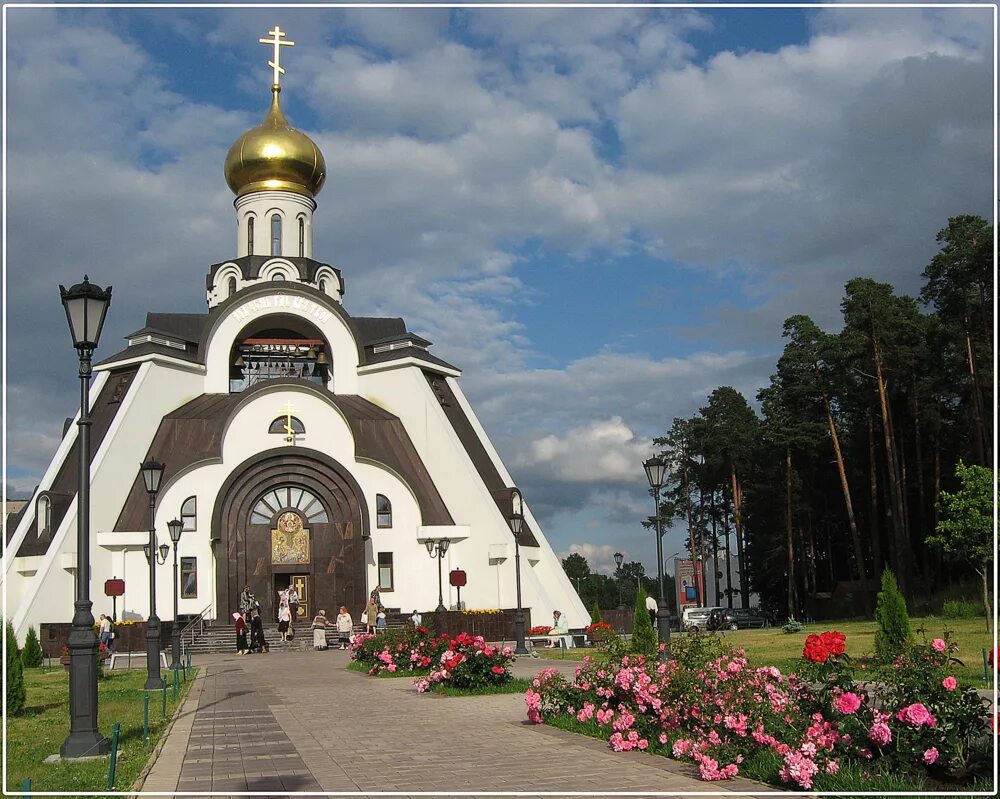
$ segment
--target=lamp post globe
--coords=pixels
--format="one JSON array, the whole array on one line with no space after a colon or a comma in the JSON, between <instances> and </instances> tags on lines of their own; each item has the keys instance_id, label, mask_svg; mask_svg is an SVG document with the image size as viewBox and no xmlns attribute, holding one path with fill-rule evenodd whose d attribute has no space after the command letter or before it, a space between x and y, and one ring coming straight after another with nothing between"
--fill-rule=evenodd
<instances>
[{"instance_id":1,"label":"lamp post globe","mask_svg":"<svg viewBox=\"0 0 1000 799\"><path fill-rule=\"evenodd\" d=\"M171 636L171 670L182 668L180 638L180 627L178 619L178 546L183 530L183 522L176 518L167 523L173 547L174 556L173 563L173 620Z\"/></svg>"},{"instance_id":2,"label":"lamp post globe","mask_svg":"<svg viewBox=\"0 0 1000 799\"><path fill-rule=\"evenodd\" d=\"M528 654L525 639L525 620L522 601L519 544L523 523L523 498L520 491L516 487L511 489L511 512L508 520L515 542L516 601L517 607L515 617L515 654Z\"/></svg>"},{"instance_id":3,"label":"lamp post globe","mask_svg":"<svg viewBox=\"0 0 1000 799\"><path fill-rule=\"evenodd\" d=\"M60 285L60 294L74 346L78 355L78 375L80 382L80 411L78 428L77 558L75 576L74 612L67 644L70 651L70 669L69 692L70 732L60 748L60 755L67 759L105 755L111 747L98 728L97 659L100 646L95 632L90 593L90 420L89 389L92 372L92 355L98 344L111 299L112 288L102 289L90 282L85 274L83 282L68 289Z\"/></svg>"},{"instance_id":4,"label":"lamp post globe","mask_svg":"<svg viewBox=\"0 0 1000 799\"><path fill-rule=\"evenodd\" d=\"M149 538L147 556L149 563L150 612L147 627L147 678L144 688L148 690L161 690L164 684L160 670L160 621L156 613L156 567L159 553L156 542L155 523L155 512L156 498L160 488L165 465L151 458L140 465L143 482L149 498L150 517Z\"/></svg>"},{"instance_id":5,"label":"lamp post globe","mask_svg":"<svg viewBox=\"0 0 1000 799\"><path fill-rule=\"evenodd\" d=\"M662 531L660 507L660 491L663 486L666 468L665 460L658 456L653 456L642 463L654 500L655 511L654 516L657 553L657 572L659 596L657 602L657 610L656 614L658 639L663 646L661 657L669 656L670 636L670 622L669 611L666 605L664 591L664 568L662 546Z\"/></svg>"}]
</instances>

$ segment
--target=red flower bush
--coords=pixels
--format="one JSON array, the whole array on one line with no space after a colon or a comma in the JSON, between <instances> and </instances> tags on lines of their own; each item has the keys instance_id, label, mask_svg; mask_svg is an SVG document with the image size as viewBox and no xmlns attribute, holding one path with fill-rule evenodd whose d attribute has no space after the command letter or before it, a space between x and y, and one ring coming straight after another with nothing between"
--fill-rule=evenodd
<instances>
[{"instance_id":1,"label":"red flower bush","mask_svg":"<svg viewBox=\"0 0 1000 799\"><path fill-rule=\"evenodd\" d=\"M807 637L803 653L804 658L815 663L824 663L832 656L839 656L845 653L845 644L846 638L844 634L834 631L829 631L818 635L813 633Z\"/></svg>"},{"instance_id":2,"label":"red flower bush","mask_svg":"<svg viewBox=\"0 0 1000 799\"><path fill-rule=\"evenodd\" d=\"M448 642L445 650L440 655L428 676L414 681L417 691L423 693L439 685L449 685L460 688L474 688L505 683L512 679L510 667L515 657L510 647L497 647L488 645L482 636L473 636L463 632Z\"/></svg>"},{"instance_id":3,"label":"red flower bush","mask_svg":"<svg viewBox=\"0 0 1000 799\"><path fill-rule=\"evenodd\" d=\"M528 635L546 635L551 631L552 627L547 625L538 625L530 628Z\"/></svg>"}]
</instances>

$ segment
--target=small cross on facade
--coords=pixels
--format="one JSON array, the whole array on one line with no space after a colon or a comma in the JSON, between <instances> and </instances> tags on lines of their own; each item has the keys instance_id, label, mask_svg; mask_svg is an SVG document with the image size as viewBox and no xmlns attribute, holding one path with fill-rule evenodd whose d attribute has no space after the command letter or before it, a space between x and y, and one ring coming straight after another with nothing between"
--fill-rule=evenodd
<instances>
[{"instance_id":1,"label":"small cross on facade","mask_svg":"<svg viewBox=\"0 0 1000 799\"><path fill-rule=\"evenodd\" d=\"M273 68L273 85L277 87L280 83L280 74L284 74L285 70L280 65L280 46L294 46L295 43L291 41L283 41L281 37L287 34L279 29L281 28L277 25L268 33L274 38L268 39L263 38L259 39L259 43L268 44L273 45L274 49L273 61L268 61L268 65Z\"/></svg>"}]
</instances>

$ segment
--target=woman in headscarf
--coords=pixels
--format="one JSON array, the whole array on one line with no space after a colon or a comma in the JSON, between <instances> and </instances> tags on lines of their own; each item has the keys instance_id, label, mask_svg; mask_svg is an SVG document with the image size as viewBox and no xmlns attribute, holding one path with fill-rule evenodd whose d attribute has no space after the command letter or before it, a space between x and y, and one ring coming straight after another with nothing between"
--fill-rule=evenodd
<instances>
[{"instance_id":1,"label":"woman in headscarf","mask_svg":"<svg viewBox=\"0 0 1000 799\"><path fill-rule=\"evenodd\" d=\"M284 641L288 640L289 625L291 620L291 615L289 607L287 604L283 604L279 607L278 618L278 629L280 636L280 640Z\"/></svg>"},{"instance_id":2,"label":"woman in headscarf","mask_svg":"<svg viewBox=\"0 0 1000 799\"><path fill-rule=\"evenodd\" d=\"M365 621L367 633L374 635L376 633L377 617L379 610L379 594L376 588L370 596L365 612Z\"/></svg>"},{"instance_id":3,"label":"woman in headscarf","mask_svg":"<svg viewBox=\"0 0 1000 799\"><path fill-rule=\"evenodd\" d=\"M258 610L254 610L252 616L250 627L251 631L250 650L258 652L268 652L268 647L264 638L263 623Z\"/></svg>"},{"instance_id":4,"label":"woman in headscarf","mask_svg":"<svg viewBox=\"0 0 1000 799\"><path fill-rule=\"evenodd\" d=\"M247 637L247 626L242 614L238 612L234 612L233 617L235 625L237 653L241 655L246 654L249 648Z\"/></svg>"},{"instance_id":5,"label":"woman in headscarf","mask_svg":"<svg viewBox=\"0 0 1000 799\"><path fill-rule=\"evenodd\" d=\"M245 618L249 618L249 615L257 603L255 597L250 588L249 584L246 584L239 598L239 609Z\"/></svg>"},{"instance_id":6,"label":"woman in headscarf","mask_svg":"<svg viewBox=\"0 0 1000 799\"><path fill-rule=\"evenodd\" d=\"M319 610L312 623L313 637L313 645L315 650L323 650L327 649L326 631L328 624L326 617L325 610Z\"/></svg>"},{"instance_id":7,"label":"woman in headscarf","mask_svg":"<svg viewBox=\"0 0 1000 799\"><path fill-rule=\"evenodd\" d=\"M350 641L350 637L353 630L353 620L345 605L340 607L340 611L336 619L336 625L340 642L340 649L346 649L347 645Z\"/></svg>"}]
</instances>

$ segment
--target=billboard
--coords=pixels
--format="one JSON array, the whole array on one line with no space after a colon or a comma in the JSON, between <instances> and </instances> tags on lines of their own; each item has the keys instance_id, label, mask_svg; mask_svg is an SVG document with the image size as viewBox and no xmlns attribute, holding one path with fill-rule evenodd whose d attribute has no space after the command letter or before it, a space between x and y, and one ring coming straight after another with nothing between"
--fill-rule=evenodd
<instances>
[{"instance_id":1,"label":"billboard","mask_svg":"<svg viewBox=\"0 0 1000 799\"><path fill-rule=\"evenodd\" d=\"M692 607L704 605L704 581L702 563L689 560L683 560L675 559L674 563L675 569L675 584L677 600L677 606L679 611L686 607Z\"/></svg>"}]
</instances>

